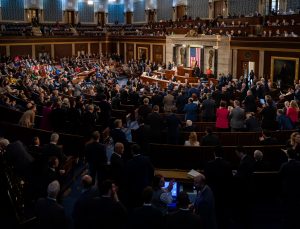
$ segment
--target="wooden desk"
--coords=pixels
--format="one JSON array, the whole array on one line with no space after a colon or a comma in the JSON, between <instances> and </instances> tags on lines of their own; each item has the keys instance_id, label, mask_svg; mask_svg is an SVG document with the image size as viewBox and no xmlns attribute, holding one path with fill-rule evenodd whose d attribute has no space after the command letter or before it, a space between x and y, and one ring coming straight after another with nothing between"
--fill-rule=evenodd
<instances>
[{"instance_id":1,"label":"wooden desk","mask_svg":"<svg viewBox=\"0 0 300 229\"><path fill-rule=\"evenodd\" d=\"M166 78L169 79L174 75L175 75L175 71L173 70L166 70L165 73Z\"/></svg>"}]
</instances>

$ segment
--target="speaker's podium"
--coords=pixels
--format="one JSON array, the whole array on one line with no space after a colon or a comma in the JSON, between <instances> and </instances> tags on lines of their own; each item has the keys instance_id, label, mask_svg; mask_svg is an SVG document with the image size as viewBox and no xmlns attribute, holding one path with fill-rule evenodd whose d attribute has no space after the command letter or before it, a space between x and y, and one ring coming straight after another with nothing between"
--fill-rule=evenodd
<instances>
[{"instance_id":1,"label":"speaker's podium","mask_svg":"<svg viewBox=\"0 0 300 229\"><path fill-rule=\"evenodd\" d=\"M192 77L193 75L193 69L189 68L185 68L182 66L178 66L177 69L177 74L181 76L187 76Z\"/></svg>"}]
</instances>

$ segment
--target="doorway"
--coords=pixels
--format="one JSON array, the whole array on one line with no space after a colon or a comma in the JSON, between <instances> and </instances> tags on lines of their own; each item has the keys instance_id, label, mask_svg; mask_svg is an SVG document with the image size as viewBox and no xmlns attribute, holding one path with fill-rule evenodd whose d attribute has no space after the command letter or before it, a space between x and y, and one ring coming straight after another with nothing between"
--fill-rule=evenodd
<instances>
[{"instance_id":1,"label":"doorway","mask_svg":"<svg viewBox=\"0 0 300 229\"><path fill-rule=\"evenodd\" d=\"M221 1L215 1L214 4L214 16L215 18L221 15L222 17L223 15L224 8L224 4L223 0L219 0Z\"/></svg>"},{"instance_id":2,"label":"doorway","mask_svg":"<svg viewBox=\"0 0 300 229\"><path fill-rule=\"evenodd\" d=\"M37 9L28 9L27 13L28 21L31 22L35 27L39 22L39 10Z\"/></svg>"},{"instance_id":3,"label":"doorway","mask_svg":"<svg viewBox=\"0 0 300 229\"><path fill-rule=\"evenodd\" d=\"M67 24L71 24L73 27L75 23L75 12L73 11L68 10L67 12L66 10L65 16L65 20Z\"/></svg>"}]
</instances>

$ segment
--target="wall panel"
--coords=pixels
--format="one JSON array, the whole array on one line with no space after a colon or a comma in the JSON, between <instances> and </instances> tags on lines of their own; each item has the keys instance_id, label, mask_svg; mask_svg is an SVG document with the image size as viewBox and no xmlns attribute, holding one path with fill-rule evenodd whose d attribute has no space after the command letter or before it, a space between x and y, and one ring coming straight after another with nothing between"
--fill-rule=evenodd
<instances>
[{"instance_id":1,"label":"wall panel","mask_svg":"<svg viewBox=\"0 0 300 229\"><path fill-rule=\"evenodd\" d=\"M72 55L72 45L70 44L56 44L55 43L54 48L55 57L59 58L66 57L71 57Z\"/></svg>"},{"instance_id":2,"label":"wall panel","mask_svg":"<svg viewBox=\"0 0 300 229\"><path fill-rule=\"evenodd\" d=\"M17 45L15 46L10 46L10 54L12 57L17 56L28 56L26 55L32 56L32 45L21 45L17 46Z\"/></svg>"}]
</instances>

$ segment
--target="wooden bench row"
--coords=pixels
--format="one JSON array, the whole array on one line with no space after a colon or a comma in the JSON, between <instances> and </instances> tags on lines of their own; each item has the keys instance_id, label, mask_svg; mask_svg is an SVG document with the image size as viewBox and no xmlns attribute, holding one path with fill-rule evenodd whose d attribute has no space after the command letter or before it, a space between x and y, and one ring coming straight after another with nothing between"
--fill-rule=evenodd
<instances>
[{"instance_id":1,"label":"wooden bench row","mask_svg":"<svg viewBox=\"0 0 300 229\"><path fill-rule=\"evenodd\" d=\"M178 169L187 170L194 169L203 170L207 162L214 159L214 153L215 147L206 146L194 147L173 145L161 144L149 144L149 150L148 155L155 168L170 169ZM264 155L264 160L269 163L270 170L278 171L282 163L287 160L285 153L281 149L285 147L281 145L267 146L253 146L245 146L245 152L249 154L249 155L253 155L255 150L261 150ZM233 169L237 168L239 164L239 159L235 152L235 146L224 146L223 149L224 154L224 158L230 162Z\"/></svg>"},{"instance_id":2,"label":"wooden bench row","mask_svg":"<svg viewBox=\"0 0 300 229\"><path fill-rule=\"evenodd\" d=\"M33 137L37 136L40 138L41 144L48 144L50 141L50 137L52 133L51 131L47 131L39 129L22 127L17 124L13 124L1 121L0 124L0 136L7 138L11 141L15 141L18 140L22 141L26 145L32 144ZM59 145L63 145L63 152L67 155L76 157L81 156L84 150L85 140L83 136L67 134L63 134L59 133Z\"/></svg>"}]
</instances>

